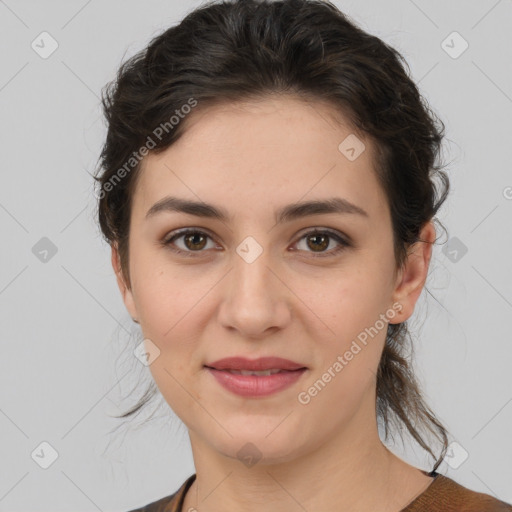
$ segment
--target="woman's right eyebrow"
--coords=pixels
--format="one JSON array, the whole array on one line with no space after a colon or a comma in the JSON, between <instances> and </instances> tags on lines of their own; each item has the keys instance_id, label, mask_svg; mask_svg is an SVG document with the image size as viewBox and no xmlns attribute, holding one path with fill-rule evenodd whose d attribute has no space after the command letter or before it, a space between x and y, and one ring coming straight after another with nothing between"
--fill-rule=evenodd
<instances>
[{"instance_id":1,"label":"woman's right eyebrow","mask_svg":"<svg viewBox=\"0 0 512 512\"><path fill-rule=\"evenodd\" d=\"M365 217L369 217L368 213L363 209L345 199L338 197L334 197L321 200L314 200L303 202L292 203L281 208L275 212L275 218L276 224L288 222L296 219L313 215L332 214L330 213L343 214L356 214ZM148 219L162 212L179 212L200 217L216 219L226 223L231 221L234 218L224 208L216 206L200 201L196 201L170 196L166 196L154 204L147 212L145 218Z\"/></svg>"}]
</instances>

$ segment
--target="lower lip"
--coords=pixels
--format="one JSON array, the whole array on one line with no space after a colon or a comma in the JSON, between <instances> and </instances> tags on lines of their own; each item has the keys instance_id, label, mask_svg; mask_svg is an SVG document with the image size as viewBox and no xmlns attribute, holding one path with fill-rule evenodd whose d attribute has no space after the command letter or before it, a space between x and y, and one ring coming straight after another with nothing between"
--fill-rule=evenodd
<instances>
[{"instance_id":1,"label":"lower lip","mask_svg":"<svg viewBox=\"0 0 512 512\"><path fill-rule=\"evenodd\" d=\"M305 368L292 371L285 371L270 375L249 375L233 374L227 371L205 367L224 388L238 395L248 397L256 397L267 396L285 389L294 384L303 374L306 370Z\"/></svg>"}]
</instances>

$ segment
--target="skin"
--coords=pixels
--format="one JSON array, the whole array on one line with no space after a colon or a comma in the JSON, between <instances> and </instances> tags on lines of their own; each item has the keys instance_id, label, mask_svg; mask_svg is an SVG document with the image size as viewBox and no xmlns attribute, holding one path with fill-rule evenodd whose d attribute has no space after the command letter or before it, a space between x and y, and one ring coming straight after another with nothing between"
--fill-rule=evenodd
<instances>
[{"instance_id":1,"label":"skin","mask_svg":"<svg viewBox=\"0 0 512 512\"><path fill-rule=\"evenodd\" d=\"M375 409L376 374L386 335L385 327L307 404L298 403L297 394L311 387L362 332L398 303L401 310L389 322L402 322L411 316L426 279L432 249L431 242L412 245L405 266L397 270L393 252L391 218L386 199L373 170L374 146L364 139L366 149L352 162L337 147L353 130L339 117L335 123L330 105L287 96L277 96L255 101L196 109L186 120L187 128L182 138L160 155L148 154L134 195L131 215L129 283L124 280L116 246L112 245L112 262L126 308L161 353L149 367L164 398L188 428L197 476L185 499L184 512L193 507L201 512L240 511L399 511L428 487L433 479L390 452L379 439ZM254 358L274 354L300 363L309 368L294 386L265 398L242 398L222 388L203 365L234 354ZM312 215L276 226L273 211L292 202L341 196L365 210L369 216L335 213ZM145 220L148 209L166 194L222 206L234 217L227 223L178 212L164 212ZM353 244L334 255L338 243L331 237L319 249L306 233L313 228L328 228L350 238ZM194 254L188 258L159 243L179 228L199 228L209 236L205 240L177 238L173 246ZM264 252L249 264L235 250L247 236L254 237ZM255 444L263 458L248 468L236 454L248 442ZM428 221L420 234L424 241L434 242L436 228ZM319 251L329 255L314 258Z\"/></svg>"}]
</instances>

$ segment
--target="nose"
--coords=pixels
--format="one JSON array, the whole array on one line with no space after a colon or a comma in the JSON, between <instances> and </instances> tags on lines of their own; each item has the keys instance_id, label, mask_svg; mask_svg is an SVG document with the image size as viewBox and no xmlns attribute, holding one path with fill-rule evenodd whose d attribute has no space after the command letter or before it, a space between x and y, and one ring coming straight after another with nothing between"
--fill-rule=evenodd
<instances>
[{"instance_id":1,"label":"nose","mask_svg":"<svg viewBox=\"0 0 512 512\"><path fill-rule=\"evenodd\" d=\"M275 270L271 268L267 254L264 250L253 262L247 261L235 253L233 259L233 267L223 281L222 296L222 301L219 308L218 318L222 326L227 329L238 332L239 336L245 339L258 339L278 330L283 329L288 325L291 319L291 299L293 295L289 288L284 284L285 279Z\"/></svg>"}]
</instances>

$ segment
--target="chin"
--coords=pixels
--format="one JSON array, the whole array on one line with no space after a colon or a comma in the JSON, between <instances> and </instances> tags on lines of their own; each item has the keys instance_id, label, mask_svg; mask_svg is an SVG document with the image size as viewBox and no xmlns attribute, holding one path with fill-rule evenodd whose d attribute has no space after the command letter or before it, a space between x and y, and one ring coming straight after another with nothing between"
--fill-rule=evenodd
<instances>
[{"instance_id":1,"label":"chin","mask_svg":"<svg viewBox=\"0 0 512 512\"><path fill-rule=\"evenodd\" d=\"M238 460L249 469L255 465L271 465L289 462L299 456L301 451L301 447L297 445L299 437L291 432L284 429L278 434L276 429L273 433L272 429L264 428L258 429L253 426L250 432L238 430L239 434L232 437L224 436L220 439L214 440L210 440L210 444L214 450L229 458ZM231 432L229 428L226 429Z\"/></svg>"}]
</instances>

